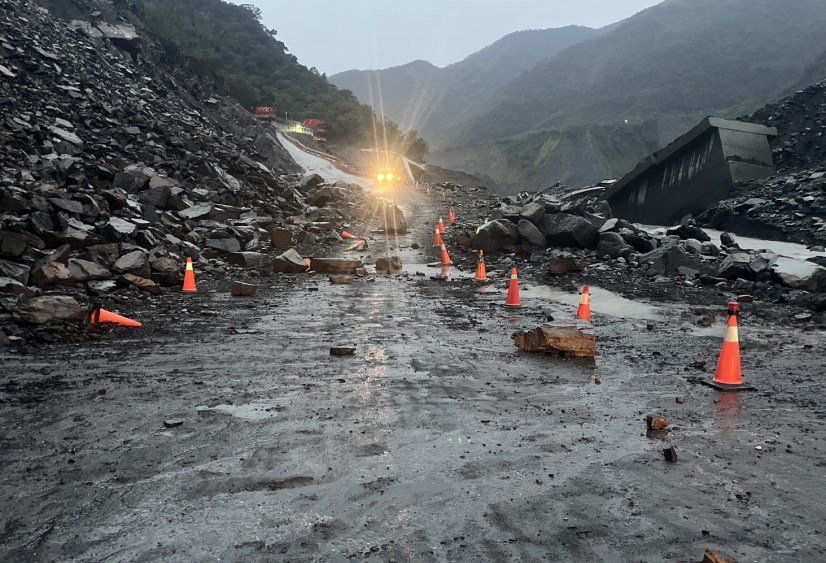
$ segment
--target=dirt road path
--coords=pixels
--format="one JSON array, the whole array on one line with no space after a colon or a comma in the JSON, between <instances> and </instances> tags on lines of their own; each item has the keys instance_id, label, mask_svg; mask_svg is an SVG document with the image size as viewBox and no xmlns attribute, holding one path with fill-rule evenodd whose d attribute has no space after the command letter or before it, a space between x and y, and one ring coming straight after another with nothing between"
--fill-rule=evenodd
<instances>
[{"instance_id":1,"label":"dirt road path","mask_svg":"<svg viewBox=\"0 0 826 563\"><path fill-rule=\"evenodd\" d=\"M482 291L459 271L448 281L433 280L430 226L437 211L425 196L416 192L402 198L412 233L389 241L373 235L367 264L395 247L406 263L406 274L333 286L322 276L280 276L260 280L258 297L240 301L209 285L162 308L144 310L145 328L95 342L47 347L0 356L0 500L0 561L156 561L457 560L699 560L707 546L744 560L823 560L824 412L822 334L745 327L744 362L758 393L724 395L687 380L711 375L691 367L697 359L715 363L723 328L699 329L692 321L697 311L626 302L597 288L594 304L599 353L596 364L520 354L509 338L513 330L572 315L571 295L538 287L523 287L523 309L505 310L503 280ZM665 440L645 437L643 416L650 413L666 413L672 430ZM354 357L331 358L329 347L344 342L358 347ZM675 464L664 462L661 448L674 444L681 459ZM428 252L409 249L415 240Z\"/></svg>"}]
</instances>

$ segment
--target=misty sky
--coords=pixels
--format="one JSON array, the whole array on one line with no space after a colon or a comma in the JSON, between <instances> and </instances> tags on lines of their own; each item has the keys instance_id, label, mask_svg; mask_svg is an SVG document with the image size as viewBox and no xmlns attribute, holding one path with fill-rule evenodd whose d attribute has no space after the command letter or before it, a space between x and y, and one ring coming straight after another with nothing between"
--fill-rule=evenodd
<instances>
[{"instance_id":1,"label":"misty sky","mask_svg":"<svg viewBox=\"0 0 826 563\"><path fill-rule=\"evenodd\" d=\"M236 3L251 3L261 8L265 26L278 30L278 36L301 63L309 67L314 66L328 75L354 68L384 68L423 58L441 67L456 62L511 32L526 29L540 29L574 24L597 27L612 23L658 3L663 0L413 0L409 1L395 0L232 0Z\"/></svg>"}]
</instances>

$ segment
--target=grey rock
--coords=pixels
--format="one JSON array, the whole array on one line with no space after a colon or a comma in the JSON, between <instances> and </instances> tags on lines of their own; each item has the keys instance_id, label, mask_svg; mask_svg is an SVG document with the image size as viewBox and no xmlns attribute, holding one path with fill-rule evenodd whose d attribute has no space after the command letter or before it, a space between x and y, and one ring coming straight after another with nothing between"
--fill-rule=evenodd
<instances>
[{"instance_id":1,"label":"grey rock","mask_svg":"<svg viewBox=\"0 0 826 563\"><path fill-rule=\"evenodd\" d=\"M178 212L181 217L185 219L201 219L205 218L211 214L213 209L213 205L208 203L201 203Z\"/></svg>"},{"instance_id":2,"label":"grey rock","mask_svg":"<svg viewBox=\"0 0 826 563\"><path fill-rule=\"evenodd\" d=\"M571 247L596 250L599 239L598 230L588 221L581 217L564 213L559 213L550 216L546 216L539 229L546 238L548 245L559 247Z\"/></svg>"},{"instance_id":3,"label":"grey rock","mask_svg":"<svg viewBox=\"0 0 826 563\"><path fill-rule=\"evenodd\" d=\"M376 260L376 270L381 272L394 273L401 271L403 267L401 257L397 256L391 256L387 257L381 257Z\"/></svg>"},{"instance_id":4,"label":"grey rock","mask_svg":"<svg viewBox=\"0 0 826 563\"><path fill-rule=\"evenodd\" d=\"M275 272L284 273L300 273L306 271L307 265L303 258L296 250L291 248L282 254L276 257L273 261L273 268Z\"/></svg>"},{"instance_id":5,"label":"grey rock","mask_svg":"<svg viewBox=\"0 0 826 563\"><path fill-rule=\"evenodd\" d=\"M538 202L532 202L522 207L519 212L519 218L529 221L535 225L538 225L545 216L546 212L544 205Z\"/></svg>"},{"instance_id":6,"label":"grey rock","mask_svg":"<svg viewBox=\"0 0 826 563\"><path fill-rule=\"evenodd\" d=\"M576 256L572 253L555 250L551 253L547 265L549 275L560 275L570 273L580 272L584 270L586 266L585 260Z\"/></svg>"},{"instance_id":7,"label":"grey rock","mask_svg":"<svg viewBox=\"0 0 826 563\"><path fill-rule=\"evenodd\" d=\"M319 273L328 274L356 274L358 269L364 268L362 261L353 259L327 258L314 258L312 261L312 269Z\"/></svg>"},{"instance_id":8,"label":"grey rock","mask_svg":"<svg viewBox=\"0 0 826 563\"><path fill-rule=\"evenodd\" d=\"M754 272L750 267L752 258L748 253L742 252L735 252L726 257L718 267L717 276L723 278L728 279L745 278L747 279L752 277Z\"/></svg>"},{"instance_id":9,"label":"grey rock","mask_svg":"<svg viewBox=\"0 0 826 563\"><path fill-rule=\"evenodd\" d=\"M105 239L110 242L120 242L127 239L137 228L135 224L129 221L116 217L112 217L103 228L101 232Z\"/></svg>"},{"instance_id":10,"label":"grey rock","mask_svg":"<svg viewBox=\"0 0 826 563\"><path fill-rule=\"evenodd\" d=\"M113 271L120 273L131 273L140 277L148 278L151 274L150 270L148 254L141 250L135 250L125 254L117 259L112 266Z\"/></svg>"},{"instance_id":11,"label":"grey rock","mask_svg":"<svg viewBox=\"0 0 826 563\"><path fill-rule=\"evenodd\" d=\"M707 269L703 266L701 261L688 255L679 244L672 243L656 249L639 257L640 263L651 263L650 272L657 274L676 274L681 266L686 267L703 272Z\"/></svg>"},{"instance_id":12,"label":"grey rock","mask_svg":"<svg viewBox=\"0 0 826 563\"><path fill-rule=\"evenodd\" d=\"M510 248L518 242L520 235L516 224L506 219L498 219L489 222L481 226L471 241L471 248L475 250L482 250L486 252L494 252L503 249Z\"/></svg>"},{"instance_id":13,"label":"grey rock","mask_svg":"<svg viewBox=\"0 0 826 563\"><path fill-rule=\"evenodd\" d=\"M14 310L13 317L18 321L31 324L43 324L61 321L82 321L86 315L86 310L74 298L66 296L43 296L29 299L24 301Z\"/></svg>"},{"instance_id":14,"label":"grey rock","mask_svg":"<svg viewBox=\"0 0 826 563\"><path fill-rule=\"evenodd\" d=\"M17 281L24 285L28 284L30 272L30 267L25 265L6 260L0 259L0 276L7 277Z\"/></svg>"},{"instance_id":15,"label":"grey rock","mask_svg":"<svg viewBox=\"0 0 826 563\"><path fill-rule=\"evenodd\" d=\"M239 240L235 238L211 238L206 240L206 246L213 249L229 253L238 252L242 249Z\"/></svg>"},{"instance_id":16,"label":"grey rock","mask_svg":"<svg viewBox=\"0 0 826 563\"><path fill-rule=\"evenodd\" d=\"M251 252L238 252L227 254L227 260L230 264L246 268L259 268L263 263L264 259L264 255L256 252Z\"/></svg>"},{"instance_id":17,"label":"grey rock","mask_svg":"<svg viewBox=\"0 0 826 563\"><path fill-rule=\"evenodd\" d=\"M91 280L96 280L107 279L111 277L111 273L105 268L93 262L85 260L72 258L68 262L68 267L73 279L79 282L83 282Z\"/></svg>"},{"instance_id":18,"label":"grey rock","mask_svg":"<svg viewBox=\"0 0 826 563\"><path fill-rule=\"evenodd\" d=\"M531 244L531 245L544 248L546 245L546 241L545 237L533 223L525 219L520 219L517 225L517 228L521 236ZM542 208L544 214L544 207L543 209Z\"/></svg>"},{"instance_id":19,"label":"grey rock","mask_svg":"<svg viewBox=\"0 0 826 563\"><path fill-rule=\"evenodd\" d=\"M599 234L599 241L597 247L597 256L603 256L607 255L615 259L629 254L633 252L633 248L626 242L620 234L613 232L604 232Z\"/></svg>"}]
</instances>

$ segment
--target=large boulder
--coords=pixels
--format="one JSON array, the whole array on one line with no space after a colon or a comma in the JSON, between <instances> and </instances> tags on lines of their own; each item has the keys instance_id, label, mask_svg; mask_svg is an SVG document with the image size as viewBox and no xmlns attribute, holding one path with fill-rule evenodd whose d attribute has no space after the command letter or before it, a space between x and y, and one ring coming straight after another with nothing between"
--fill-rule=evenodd
<instances>
[{"instance_id":1,"label":"large boulder","mask_svg":"<svg viewBox=\"0 0 826 563\"><path fill-rule=\"evenodd\" d=\"M674 235L678 236L682 239L695 239L704 242L710 241L711 239L709 235L699 227L691 223L685 223L675 227L671 228L666 231L666 235Z\"/></svg>"},{"instance_id":2,"label":"large boulder","mask_svg":"<svg viewBox=\"0 0 826 563\"><path fill-rule=\"evenodd\" d=\"M680 268L693 270L701 272L705 272L707 269L700 260L691 256L678 244L672 243L654 250L639 257L640 262L644 264L648 263L652 271L657 274L673 274L680 273Z\"/></svg>"},{"instance_id":3,"label":"large boulder","mask_svg":"<svg viewBox=\"0 0 826 563\"><path fill-rule=\"evenodd\" d=\"M394 273L399 272L403 269L403 264L400 256L391 256L387 257L381 257L376 260L376 272Z\"/></svg>"},{"instance_id":4,"label":"large boulder","mask_svg":"<svg viewBox=\"0 0 826 563\"><path fill-rule=\"evenodd\" d=\"M548 245L559 247L571 247L595 250L599 240L598 230L588 221L581 217L564 213L558 213L545 217L538 228L546 238Z\"/></svg>"},{"instance_id":5,"label":"large boulder","mask_svg":"<svg viewBox=\"0 0 826 563\"><path fill-rule=\"evenodd\" d=\"M56 321L80 321L84 319L86 314L86 309L79 304L74 298L66 296L43 296L29 299L22 302L14 311L14 318L18 321L31 324L44 324Z\"/></svg>"},{"instance_id":6,"label":"large boulder","mask_svg":"<svg viewBox=\"0 0 826 563\"><path fill-rule=\"evenodd\" d=\"M619 233L611 232L604 232L599 234L599 240L597 248L597 256L602 257L606 255L614 259L624 256L633 252L633 247L627 243Z\"/></svg>"},{"instance_id":7,"label":"large boulder","mask_svg":"<svg viewBox=\"0 0 826 563\"><path fill-rule=\"evenodd\" d=\"M296 250L291 248L277 257L273 260L273 268L275 272L282 273L300 273L306 271L307 265L303 258Z\"/></svg>"},{"instance_id":8,"label":"large boulder","mask_svg":"<svg viewBox=\"0 0 826 563\"><path fill-rule=\"evenodd\" d=\"M471 248L475 250L482 250L486 252L492 252L511 247L518 242L520 235L517 225L508 220L502 219L499 219L489 222L481 226L471 242Z\"/></svg>"},{"instance_id":9,"label":"large boulder","mask_svg":"<svg viewBox=\"0 0 826 563\"><path fill-rule=\"evenodd\" d=\"M213 249L227 253L233 253L241 251L241 246L239 240L230 236L229 238L211 238L206 240L206 246Z\"/></svg>"},{"instance_id":10,"label":"large boulder","mask_svg":"<svg viewBox=\"0 0 826 563\"><path fill-rule=\"evenodd\" d=\"M819 293L826 292L826 269L812 262L798 260L787 258L779 258L773 268L772 273L773 277L779 281L782 285L796 289Z\"/></svg>"},{"instance_id":11,"label":"large boulder","mask_svg":"<svg viewBox=\"0 0 826 563\"><path fill-rule=\"evenodd\" d=\"M68 260L68 267L73 279L79 282L83 282L93 280L107 279L112 277L110 272L105 268L94 262L73 258Z\"/></svg>"},{"instance_id":12,"label":"large boulder","mask_svg":"<svg viewBox=\"0 0 826 563\"><path fill-rule=\"evenodd\" d=\"M148 254L142 250L134 250L118 258L112 266L113 271L120 273L131 273L137 276L147 278L151 276L151 271Z\"/></svg>"},{"instance_id":13,"label":"large boulder","mask_svg":"<svg viewBox=\"0 0 826 563\"><path fill-rule=\"evenodd\" d=\"M546 241L545 237L533 223L525 219L520 219L517 225L517 228L522 238L532 245L544 248L546 245Z\"/></svg>"},{"instance_id":14,"label":"large boulder","mask_svg":"<svg viewBox=\"0 0 826 563\"><path fill-rule=\"evenodd\" d=\"M529 221L535 225L538 225L545 216L546 212L544 205L538 202L532 202L522 207L519 212L519 218Z\"/></svg>"},{"instance_id":15,"label":"large boulder","mask_svg":"<svg viewBox=\"0 0 826 563\"><path fill-rule=\"evenodd\" d=\"M725 279L750 278L754 275L750 267L752 257L748 253L742 252L736 252L727 256L718 267L717 276Z\"/></svg>"}]
</instances>

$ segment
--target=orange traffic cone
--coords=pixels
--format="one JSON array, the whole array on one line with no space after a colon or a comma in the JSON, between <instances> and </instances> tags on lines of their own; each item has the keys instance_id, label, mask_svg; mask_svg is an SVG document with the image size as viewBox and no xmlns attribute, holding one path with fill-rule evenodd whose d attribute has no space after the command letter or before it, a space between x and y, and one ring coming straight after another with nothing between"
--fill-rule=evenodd
<instances>
[{"instance_id":1,"label":"orange traffic cone","mask_svg":"<svg viewBox=\"0 0 826 563\"><path fill-rule=\"evenodd\" d=\"M441 265L445 266L454 264L451 260L444 244L442 244L441 247Z\"/></svg>"},{"instance_id":2,"label":"orange traffic cone","mask_svg":"<svg viewBox=\"0 0 826 563\"><path fill-rule=\"evenodd\" d=\"M135 328L142 327L141 323L114 313L105 310L98 306L94 306L89 317L89 326L100 324L113 324L124 327Z\"/></svg>"},{"instance_id":3,"label":"orange traffic cone","mask_svg":"<svg viewBox=\"0 0 826 563\"><path fill-rule=\"evenodd\" d=\"M588 322L592 322L590 307L590 295L589 288L586 284L582 289L580 303L577 310L576 317Z\"/></svg>"},{"instance_id":4,"label":"orange traffic cone","mask_svg":"<svg viewBox=\"0 0 826 563\"><path fill-rule=\"evenodd\" d=\"M446 202L447 201L447 197L445 192L442 192L441 196L441 200L442 202Z\"/></svg>"},{"instance_id":5,"label":"orange traffic cone","mask_svg":"<svg viewBox=\"0 0 826 563\"><path fill-rule=\"evenodd\" d=\"M304 261L306 265L306 267L305 271L309 271L311 268L312 262L311 258L304 258Z\"/></svg>"},{"instance_id":6,"label":"orange traffic cone","mask_svg":"<svg viewBox=\"0 0 826 563\"><path fill-rule=\"evenodd\" d=\"M182 291L187 292L197 292L196 288L195 275L191 257L187 257L185 273L182 289Z\"/></svg>"},{"instance_id":7,"label":"orange traffic cone","mask_svg":"<svg viewBox=\"0 0 826 563\"><path fill-rule=\"evenodd\" d=\"M449 222L451 225L455 224L457 218L453 207L450 207L449 214Z\"/></svg>"},{"instance_id":8,"label":"orange traffic cone","mask_svg":"<svg viewBox=\"0 0 826 563\"><path fill-rule=\"evenodd\" d=\"M727 328L717 366L715 376L708 384L720 390L751 390L755 388L744 386L741 369L738 324L739 302L730 302L727 309L728 317Z\"/></svg>"},{"instance_id":9,"label":"orange traffic cone","mask_svg":"<svg viewBox=\"0 0 826 563\"><path fill-rule=\"evenodd\" d=\"M353 239L358 238L346 231L344 231L341 233L341 237L344 239Z\"/></svg>"},{"instance_id":10,"label":"orange traffic cone","mask_svg":"<svg viewBox=\"0 0 826 563\"><path fill-rule=\"evenodd\" d=\"M476 270L476 274L474 278L475 281L482 282L488 281L486 273L486 265L484 259L483 252L484 251L480 250L479 255L479 259Z\"/></svg>"},{"instance_id":11,"label":"orange traffic cone","mask_svg":"<svg viewBox=\"0 0 826 563\"><path fill-rule=\"evenodd\" d=\"M436 230L435 228L434 243L434 247L440 247L444 245L444 243L437 224Z\"/></svg>"},{"instance_id":12,"label":"orange traffic cone","mask_svg":"<svg viewBox=\"0 0 826 563\"><path fill-rule=\"evenodd\" d=\"M445 234L445 226L442 217L440 216L437 224L437 228L441 234Z\"/></svg>"},{"instance_id":13,"label":"orange traffic cone","mask_svg":"<svg viewBox=\"0 0 826 563\"><path fill-rule=\"evenodd\" d=\"M520 307L521 303L518 280L517 268L512 268L512 269L509 287L506 299L505 305L509 307Z\"/></svg>"}]
</instances>

